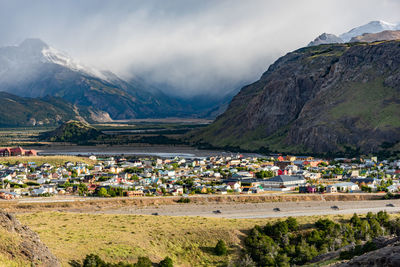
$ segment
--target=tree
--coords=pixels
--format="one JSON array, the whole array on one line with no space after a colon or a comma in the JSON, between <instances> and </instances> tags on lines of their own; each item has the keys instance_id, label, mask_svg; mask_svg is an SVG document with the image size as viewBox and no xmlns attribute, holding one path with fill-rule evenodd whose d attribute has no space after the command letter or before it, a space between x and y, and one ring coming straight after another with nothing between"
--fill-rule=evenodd
<instances>
[{"instance_id":1,"label":"tree","mask_svg":"<svg viewBox=\"0 0 400 267\"><path fill-rule=\"evenodd\" d=\"M214 249L216 255L220 256L228 254L227 253L227 247L225 241L221 240L219 240L216 245Z\"/></svg>"},{"instance_id":2,"label":"tree","mask_svg":"<svg viewBox=\"0 0 400 267\"><path fill-rule=\"evenodd\" d=\"M296 219L297 218L292 217L288 217L286 220L287 225L289 229L289 231L297 231L298 227L298 223Z\"/></svg>"},{"instance_id":3,"label":"tree","mask_svg":"<svg viewBox=\"0 0 400 267\"><path fill-rule=\"evenodd\" d=\"M86 256L83 262L83 267L94 267L105 266L105 262L97 255L93 254L90 254Z\"/></svg>"},{"instance_id":4,"label":"tree","mask_svg":"<svg viewBox=\"0 0 400 267\"><path fill-rule=\"evenodd\" d=\"M133 266L138 267L152 267L152 263L150 259L147 257L139 257L137 263Z\"/></svg>"},{"instance_id":5,"label":"tree","mask_svg":"<svg viewBox=\"0 0 400 267\"><path fill-rule=\"evenodd\" d=\"M173 267L173 262L171 258L167 256L168 257L166 257L159 263L159 267Z\"/></svg>"},{"instance_id":6,"label":"tree","mask_svg":"<svg viewBox=\"0 0 400 267\"><path fill-rule=\"evenodd\" d=\"M87 186L85 185L87 184L81 183L80 183L78 187L78 191L79 195L81 195L82 196L87 194L88 190Z\"/></svg>"},{"instance_id":7,"label":"tree","mask_svg":"<svg viewBox=\"0 0 400 267\"><path fill-rule=\"evenodd\" d=\"M108 196L108 194L106 188L103 187L99 189L98 194L99 197L104 197Z\"/></svg>"}]
</instances>

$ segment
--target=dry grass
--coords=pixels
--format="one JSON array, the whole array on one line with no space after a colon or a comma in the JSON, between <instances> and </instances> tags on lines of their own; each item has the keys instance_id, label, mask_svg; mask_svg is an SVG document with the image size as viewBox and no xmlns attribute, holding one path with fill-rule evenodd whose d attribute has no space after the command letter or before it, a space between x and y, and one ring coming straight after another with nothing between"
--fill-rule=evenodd
<instances>
[{"instance_id":1,"label":"dry grass","mask_svg":"<svg viewBox=\"0 0 400 267\"><path fill-rule=\"evenodd\" d=\"M9 232L1 227L0 229L0 267L5 267L30 266L30 263L26 261L26 260L20 251L19 246L21 242L21 238L18 234Z\"/></svg>"},{"instance_id":2,"label":"dry grass","mask_svg":"<svg viewBox=\"0 0 400 267\"><path fill-rule=\"evenodd\" d=\"M82 162L91 165L95 164L96 162L86 157L70 156L39 156L21 157L18 156L14 157L1 157L0 159L0 163L2 164L11 163L9 164L14 164L18 162L21 163L35 162L37 165L41 165L45 163L47 163L51 164L55 166L59 166L63 165L68 161L76 163L77 162Z\"/></svg>"},{"instance_id":3,"label":"dry grass","mask_svg":"<svg viewBox=\"0 0 400 267\"><path fill-rule=\"evenodd\" d=\"M240 248L240 241L245 232L256 225L264 225L268 222L278 219L230 219L195 217L144 216L138 215L117 215L50 212L17 215L21 222L25 224L38 233L41 239L62 262L63 266L68 266L69 260L80 260L90 253L96 253L105 260L115 262L122 261L135 262L138 256L148 256L156 263L166 256L170 256L178 266L216 266L228 262L238 256ZM224 239L230 248L230 255L221 257L214 255L212 250L218 239ZM309 224L322 217L320 216L298 217L300 224ZM323 216L337 220L350 218L347 216L342 216Z\"/></svg>"}]
</instances>

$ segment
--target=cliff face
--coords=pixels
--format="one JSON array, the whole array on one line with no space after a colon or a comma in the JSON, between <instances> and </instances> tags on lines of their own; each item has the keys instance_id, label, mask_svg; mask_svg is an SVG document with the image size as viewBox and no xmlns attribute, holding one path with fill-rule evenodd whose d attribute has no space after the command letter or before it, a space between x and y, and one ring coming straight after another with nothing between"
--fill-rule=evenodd
<instances>
[{"instance_id":1,"label":"cliff face","mask_svg":"<svg viewBox=\"0 0 400 267\"><path fill-rule=\"evenodd\" d=\"M61 266L58 260L40 240L38 235L27 227L20 224L20 223L13 215L6 213L0 211L0 258L4 260L6 259L15 260L19 262L30 262L37 266L54 267Z\"/></svg>"},{"instance_id":2,"label":"cliff face","mask_svg":"<svg viewBox=\"0 0 400 267\"><path fill-rule=\"evenodd\" d=\"M387 41L378 43L364 44L337 44L303 48L290 53L276 61L262 76L259 81L245 87L234 98L225 113L218 117L213 124L191 137L194 142L210 144L217 147L236 146L244 149L255 150L265 147L271 150L294 152L311 152L320 153L359 149L364 152L376 151L381 148L395 145L400 139L400 41Z\"/></svg>"}]
</instances>

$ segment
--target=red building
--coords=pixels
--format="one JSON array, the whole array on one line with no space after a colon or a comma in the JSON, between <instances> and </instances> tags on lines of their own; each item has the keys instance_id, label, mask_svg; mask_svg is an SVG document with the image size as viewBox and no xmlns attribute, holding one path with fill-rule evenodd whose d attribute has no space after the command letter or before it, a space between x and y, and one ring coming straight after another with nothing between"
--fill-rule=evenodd
<instances>
[{"instance_id":1,"label":"red building","mask_svg":"<svg viewBox=\"0 0 400 267\"><path fill-rule=\"evenodd\" d=\"M17 147L13 148L9 147L4 147L6 148L0 148L0 157L17 156L35 156L37 155L37 151L35 150L26 150L21 147Z\"/></svg>"}]
</instances>

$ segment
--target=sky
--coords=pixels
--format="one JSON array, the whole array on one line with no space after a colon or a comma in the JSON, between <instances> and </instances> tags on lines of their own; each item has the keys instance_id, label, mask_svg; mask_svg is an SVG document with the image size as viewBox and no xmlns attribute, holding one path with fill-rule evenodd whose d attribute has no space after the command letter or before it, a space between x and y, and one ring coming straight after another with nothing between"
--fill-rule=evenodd
<instances>
[{"instance_id":1,"label":"sky","mask_svg":"<svg viewBox=\"0 0 400 267\"><path fill-rule=\"evenodd\" d=\"M339 34L373 20L382 20L395 23L400 22L400 1L396 0L226 0L141 0L34 0L0 0L0 46L16 45L26 38L39 38L54 47L68 54L84 64L103 70L109 70L126 79L139 77L158 86L168 93L182 96L205 95L223 95L240 86L258 79L277 58L298 48L305 46L323 32Z\"/></svg>"}]
</instances>

